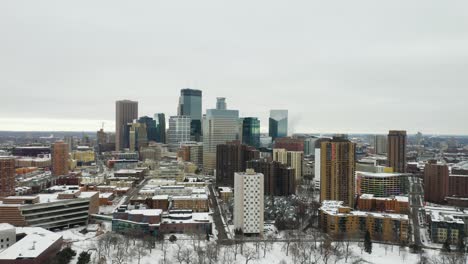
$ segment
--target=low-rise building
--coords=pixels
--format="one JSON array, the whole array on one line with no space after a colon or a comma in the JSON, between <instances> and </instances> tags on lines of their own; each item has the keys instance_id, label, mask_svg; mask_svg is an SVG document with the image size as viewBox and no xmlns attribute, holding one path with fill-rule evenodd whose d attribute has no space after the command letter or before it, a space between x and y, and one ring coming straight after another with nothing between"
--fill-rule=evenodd
<instances>
[{"instance_id":1,"label":"low-rise building","mask_svg":"<svg viewBox=\"0 0 468 264\"><path fill-rule=\"evenodd\" d=\"M48 263L56 254L61 248L63 241L62 236L39 227L24 227L15 229L15 238L18 236L19 240L10 244L11 245L0 253L0 264L39 264Z\"/></svg>"},{"instance_id":2,"label":"low-rise building","mask_svg":"<svg viewBox=\"0 0 468 264\"><path fill-rule=\"evenodd\" d=\"M322 202L322 206L320 209L320 226L324 232L336 239L351 238L362 238L368 230L372 240L399 243L406 243L408 240L408 234L409 220L408 215L399 214L381 213L358 211L353 210L350 207L344 206L342 201L335 201L327 200Z\"/></svg>"},{"instance_id":3,"label":"low-rise building","mask_svg":"<svg viewBox=\"0 0 468 264\"><path fill-rule=\"evenodd\" d=\"M376 197L372 194L362 194L358 199L357 208L362 211L374 211L391 213L404 214L409 214L409 200L407 196L382 197Z\"/></svg>"},{"instance_id":4,"label":"low-rise building","mask_svg":"<svg viewBox=\"0 0 468 264\"><path fill-rule=\"evenodd\" d=\"M445 214L439 211L432 210L426 212L427 220L429 224L429 232L431 239L434 243L443 243L448 240L451 244L457 244L460 238L464 238L465 225L464 221L449 214Z\"/></svg>"},{"instance_id":5,"label":"low-rise building","mask_svg":"<svg viewBox=\"0 0 468 264\"><path fill-rule=\"evenodd\" d=\"M40 194L33 196L11 196L3 198L0 204L0 222L7 223L17 226L23 226L42 227L46 229L51 229L65 227L69 227L75 225L84 225L88 223L89 215L98 213L99 207L99 194L96 192L82 192L79 190L69 190L57 193L45 194Z\"/></svg>"}]
</instances>

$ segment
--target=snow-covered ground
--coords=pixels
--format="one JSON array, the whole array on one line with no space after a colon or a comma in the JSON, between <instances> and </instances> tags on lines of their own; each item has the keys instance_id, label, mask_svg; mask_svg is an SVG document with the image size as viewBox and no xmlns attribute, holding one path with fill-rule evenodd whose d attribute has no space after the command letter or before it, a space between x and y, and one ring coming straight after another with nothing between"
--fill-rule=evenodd
<instances>
[{"instance_id":1,"label":"snow-covered ground","mask_svg":"<svg viewBox=\"0 0 468 264\"><path fill-rule=\"evenodd\" d=\"M246 263L246 256L253 257L248 263L272 264L277 263L294 263L294 255L299 256L300 253L293 255L294 245L290 244L289 253L286 257L286 243L282 242L276 242L268 245L265 257L263 257L263 248L265 245L261 243L246 243L243 249L244 254L240 254L240 247L238 247L238 253L234 261L234 254L235 246L221 246L219 250L218 263ZM407 263L418 263L421 255L410 253L408 248L401 248L397 246L378 244L374 243L373 246L372 254L368 254L362 250L358 243L351 243L349 248L351 252L347 262L345 262L344 255L337 259L336 263L367 263L384 264ZM88 251L92 253L92 259L96 257L96 252L97 238L103 233L90 232L84 235L78 231L83 228L76 228L57 232L63 235L64 240L79 254L82 251ZM177 241L173 243L166 240L166 255L167 263L180 263L177 259L178 252L180 257L185 253L190 252L190 259L196 259L197 255L193 249L199 243L193 241L191 237L186 235L177 235ZM154 250L153 248L149 254L149 249L145 249L146 255L142 257L140 263L145 264L161 263L164 253L161 249L161 245L157 243ZM139 263L137 258L133 253L137 250L132 245L133 242L127 242L128 252L129 258L124 263ZM320 257L320 249L317 248L314 252L309 250L310 259L319 263L324 263L323 257ZM106 255L107 263L112 263L112 260L119 249L115 249L111 248L110 253ZM429 259L440 253L435 250L425 250L425 254ZM108 222L100 231L111 229ZM328 260L328 263L335 263L335 259L332 255ZM200 244L206 250L206 241L202 240ZM215 241L209 242L213 249ZM77 257L71 262L76 263Z\"/></svg>"}]
</instances>

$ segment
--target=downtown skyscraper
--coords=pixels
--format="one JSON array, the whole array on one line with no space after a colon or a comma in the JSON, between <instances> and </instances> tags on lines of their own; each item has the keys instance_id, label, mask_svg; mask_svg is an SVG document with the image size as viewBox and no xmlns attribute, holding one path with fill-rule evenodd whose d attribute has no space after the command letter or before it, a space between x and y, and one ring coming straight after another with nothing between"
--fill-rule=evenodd
<instances>
[{"instance_id":1,"label":"downtown skyscraper","mask_svg":"<svg viewBox=\"0 0 468 264\"><path fill-rule=\"evenodd\" d=\"M286 137L288 133L288 110L270 110L269 127L269 136L271 137L273 141L277 138L280 137Z\"/></svg>"},{"instance_id":2,"label":"downtown skyscraper","mask_svg":"<svg viewBox=\"0 0 468 264\"><path fill-rule=\"evenodd\" d=\"M201 121L202 117L202 91L193 89L182 89L179 99L178 112L178 116L185 116L190 117L191 121L190 122L190 131L191 139L195 141L200 141L202 133Z\"/></svg>"},{"instance_id":3,"label":"downtown skyscraper","mask_svg":"<svg viewBox=\"0 0 468 264\"><path fill-rule=\"evenodd\" d=\"M115 139L116 143L116 152L124 148L129 148L129 130L128 123L132 123L133 121L138 118L138 101L122 100L120 101L116 101L116 123L115 121L116 129Z\"/></svg>"},{"instance_id":4,"label":"downtown skyscraper","mask_svg":"<svg viewBox=\"0 0 468 264\"><path fill-rule=\"evenodd\" d=\"M206 173L213 173L216 166L216 155L217 145L238 139L239 135L239 110L227 110L225 98L217 98L217 109L207 109L206 114L203 119L203 157L204 169Z\"/></svg>"}]
</instances>

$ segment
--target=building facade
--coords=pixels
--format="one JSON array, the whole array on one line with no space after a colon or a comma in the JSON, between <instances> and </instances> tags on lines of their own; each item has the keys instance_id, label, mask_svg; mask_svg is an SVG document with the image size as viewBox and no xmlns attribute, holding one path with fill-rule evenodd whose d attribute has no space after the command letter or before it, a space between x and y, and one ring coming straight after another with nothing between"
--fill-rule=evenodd
<instances>
[{"instance_id":1,"label":"building facade","mask_svg":"<svg viewBox=\"0 0 468 264\"><path fill-rule=\"evenodd\" d=\"M258 118L254 117L247 117L242 119L242 143L257 148L261 147L260 146L260 121Z\"/></svg>"},{"instance_id":2,"label":"building facade","mask_svg":"<svg viewBox=\"0 0 468 264\"><path fill-rule=\"evenodd\" d=\"M424 195L425 201L436 203L444 203L445 199L449 192L449 169L447 165L443 164L431 163L425 164L424 173Z\"/></svg>"},{"instance_id":3,"label":"building facade","mask_svg":"<svg viewBox=\"0 0 468 264\"><path fill-rule=\"evenodd\" d=\"M193 89L182 89L179 99L178 112L178 116L189 116L191 120L190 126L190 130L191 140L200 141L202 133L201 121L202 119L202 91Z\"/></svg>"},{"instance_id":4,"label":"building facade","mask_svg":"<svg viewBox=\"0 0 468 264\"><path fill-rule=\"evenodd\" d=\"M243 144L238 141L233 141L225 144L221 144L217 145L216 160L216 182L217 186L234 186L234 176L235 172L245 171L247 161L257 159L259 158L259 152L253 147Z\"/></svg>"},{"instance_id":5,"label":"building facade","mask_svg":"<svg viewBox=\"0 0 468 264\"><path fill-rule=\"evenodd\" d=\"M115 136L116 148L116 152L124 148L129 148L129 130L128 123L131 123L138 118L138 102L136 101L124 100L116 101L116 132Z\"/></svg>"},{"instance_id":6,"label":"building facade","mask_svg":"<svg viewBox=\"0 0 468 264\"><path fill-rule=\"evenodd\" d=\"M0 197L4 197L8 196L15 195L15 189L16 185L15 178L15 159L11 157L0 157Z\"/></svg>"},{"instance_id":7,"label":"building facade","mask_svg":"<svg viewBox=\"0 0 468 264\"><path fill-rule=\"evenodd\" d=\"M320 157L320 200L334 200L343 201L345 205L354 208L355 194L355 143L353 143L343 136L335 136L333 139L321 142Z\"/></svg>"},{"instance_id":8,"label":"building facade","mask_svg":"<svg viewBox=\"0 0 468 264\"><path fill-rule=\"evenodd\" d=\"M168 141L168 145L169 151L176 152L180 147L182 142L190 141L190 132L191 126L190 128L191 121L190 117L186 116L171 116L169 120Z\"/></svg>"},{"instance_id":9,"label":"building facade","mask_svg":"<svg viewBox=\"0 0 468 264\"><path fill-rule=\"evenodd\" d=\"M234 229L241 230L245 234L263 234L264 224L264 176L260 173L256 173L252 170L248 169L245 173L241 172L235 173L234 180L235 180L234 187L235 191L234 202Z\"/></svg>"},{"instance_id":10,"label":"building facade","mask_svg":"<svg viewBox=\"0 0 468 264\"><path fill-rule=\"evenodd\" d=\"M409 182L408 178L411 174L399 173L382 173L362 172L360 171L356 173L356 194L360 195L363 194L371 194L377 197L386 197L402 195L409 193Z\"/></svg>"},{"instance_id":11,"label":"building facade","mask_svg":"<svg viewBox=\"0 0 468 264\"><path fill-rule=\"evenodd\" d=\"M216 147L220 144L224 144L229 141L238 140L239 136L239 110L230 110L226 109L226 105L225 98L217 98L217 109L208 109L203 119L203 166L205 173L212 174L216 166Z\"/></svg>"},{"instance_id":12,"label":"building facade","mask_svg":"<svg viewBox=\"0 0 468 264\"><path fill-rule=\"evenodd\" d=\"M366 232L369 232L372 240L399 243L404 243L408 242L409 234L409 219L407 215L401 214L387 214L359 211L355 211L348 207L341 201L328 201L322 201L322 206L319 211L320 211L319 225L323 231L335 239L363 238Z\"/></svg>"},{"instance_id":13,"label":"building facade","mask_svg":"<svg viewBox=\"0 0 468 264\"><path fill-rule=\"evenodd\" d=\"M166 121L165 114L163 113L156 113L154 117L156 124L156 142L165 144L166 142Z\"/></svg>"},{"instance_id":14,"label":"building facade","mask_svg":"<svg viewBox=\"0 0 468 264\"><path fill-rule=\"evenodd\" d=\"M390 130L388 136L388 145L387 149L388 155L388 166L393 168L394 172L399 172L404 173L406 170L406 150L407 136L406 131L402 131Z\"/></svg>"},{"instance_id":15,"label":"building facade","mask_svg":"<svg viewBox=\"0 0 468 264\"><path fill-rule=\"evenodd\" d=\"M67 175L69 172L69 148L68 144L62 141L58 141L53 144L52 151L52 172L53 176L58 176Z\"/></svg>"},{"instance_id":16,"label":"building facade","mask_svg":"<svg viewBox=\"0 0 468 264\"><path fill-rule=\"evenodd\" d=\"M264 194L272 196L287 196L292 195L296 193L296 189L295 170L288 166L276 161L258 160L252 160L247 162L247 168L252 169L256 172L264 174Z\"/></svg>"},{"instance_id":17,"label":"building facade","mask_svg":"<svg viewBox=\"0 0 468 264\"><path fill-rule=\"evenodd\" d=\"M282 149L286 149L288 151L304 151L304 139L298 138L286 137L282 137L280 138L276 138L274 145L274 148Z\"/></svg>"},{"instance_id":18,"label":"building facade","mask_svg":"<svg viewBox=\"0 0 468 264\"><path fill-rule=\"evenodd\" d=\"M288 110L270 110L269 125L269 136L272 138L273 142L276 138L281 137L286 137L288 134Z\"/></svg>"},{"instance_id":19,"label":"building facade","mask_svg":"<svg viewBox=\"0 0 468 264\"><path fill-rule=\"evenodd\" d=\"M285 149L273 149L273 161L276 161L288 166L294 169L295 175L295 181L298 185L301 181L303 176L302 172L303 168L303 152L301 151L288 151Z\"/></svg>"}]
</instances>

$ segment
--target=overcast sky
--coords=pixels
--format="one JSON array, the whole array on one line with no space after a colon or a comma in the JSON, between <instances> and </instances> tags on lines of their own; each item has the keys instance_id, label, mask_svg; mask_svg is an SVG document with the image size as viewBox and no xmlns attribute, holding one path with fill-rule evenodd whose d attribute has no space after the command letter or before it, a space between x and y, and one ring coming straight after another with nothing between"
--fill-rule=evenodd
<instances>
[{"instance_id":1,"label":"overcast sky","mask_svg":"<svg viewBox=\"0 0 468 264\"><path fill-rule=\"evenodd\" d=\"M11 1L0 1L0 130L61 130L96 131L104 121L106 130L114 130L115 100L130 99L139 101L140 115L152 115L157 112L164 112L168 115L175 115L180 88L190 87L203 90L203 110L215 107L215 97L226 96L229 109L239 109L242 116L259 116L266 131L269 109L289 109L290 132L385 132L390 129L405 129L410 132L468 134L468 1L413 0L369 1L258 1L115 1Z\"/></svg>"}]
</instances>

